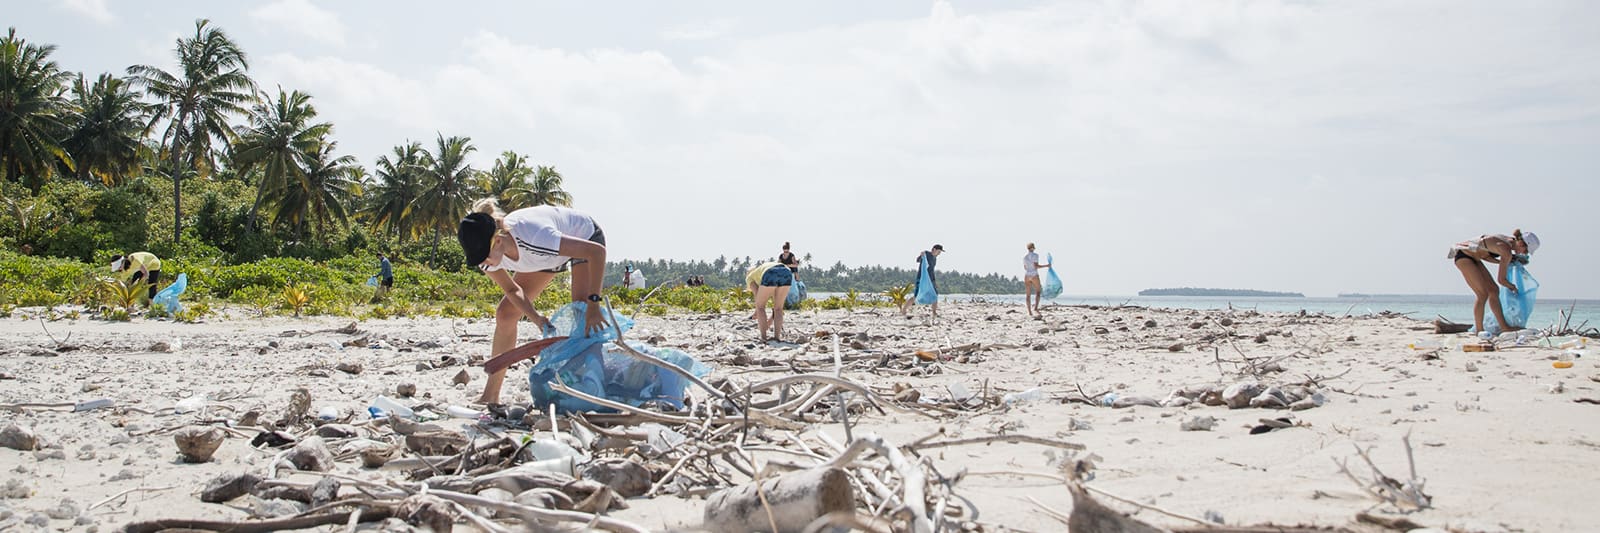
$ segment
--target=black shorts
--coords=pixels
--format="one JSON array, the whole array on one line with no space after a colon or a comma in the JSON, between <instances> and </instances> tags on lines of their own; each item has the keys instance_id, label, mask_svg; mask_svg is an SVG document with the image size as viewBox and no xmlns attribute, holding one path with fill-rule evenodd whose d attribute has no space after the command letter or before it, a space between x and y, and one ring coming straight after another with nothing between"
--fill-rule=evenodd
<instances>
[{"instance_id":1,"label":"black shorts","mask_svg":"<svg viewBox=\"0 0 1600 533\"><path fill-rule=\"evenodd\" d=\"M794 279L792 271L787 268L780 265L768 269L763 275L760 281L760 286L767 287L787 287L792 285Z\"/></svg>"},{"instance_id":2,"label":"black shorts","mask_svg":"<svg viewBox=\"0 0 1600 533\"><path fill-rule=\"evenodd\" d=\"M582 259L574 258L556 268L538 271L546 273L555 273L564 272L568 270L570 266L583 264L589 261ZM603 231L596 222L594 232L587 240L605 246L606 240Z\"/></svg>"},{"instance_id":3,"label":"black shorts","mask_svg":"<svg viewBox=\"0 0 1600 533\"><path fill-rule=\"evenodd\" d=\"M392 288L394 279L393 277L384 277L380 279L380 285L385 288Z\"/></svg>"}]
</instances>

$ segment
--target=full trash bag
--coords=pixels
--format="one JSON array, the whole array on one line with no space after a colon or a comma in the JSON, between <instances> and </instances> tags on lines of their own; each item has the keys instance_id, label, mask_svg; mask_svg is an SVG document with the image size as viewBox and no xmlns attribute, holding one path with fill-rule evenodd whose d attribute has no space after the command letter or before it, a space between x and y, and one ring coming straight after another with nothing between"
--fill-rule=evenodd
<instances>
[{"instance_id":1,"label":"full trash bag","mask_svg":"<svg viewBox=\"0 0 1600 533\"><path fill-rule=\"evenodd\" d=\"M1047 264L1051 265L1048 269L1042 286L1041 295L1042 299L1053 299L1061 295L1063 291L1063 285L1053 266L1053 255L1047 253Z\"/></svg>"},{"instance_id":2,"label":"full trash bag","mask_svg":"<svg viewBox=\"0 0 1600 533\"><path fill-rule=\"evenodd\" d=\"M689 383L683 377L666 369L638 360L624 353L611 343L634 325L631 320L609 309L603 310L617 325L608 324L604 330L586 335L584 311L589 302L575 302L559 309L549 317L552 328L546 332L570 337L544 349L529 375L531 395L537 408L547 409L553 404L559 412L593 411L610 412L614 410L553 391L550 387L551 381L557 380L571 388L589 395L634 406L656 401L681 410L684 394ZM708 374L711 369L686 353L672 348L659 348L640 342L628 342L629 347L679 367L698 377Z\"/></svg>"},{"instance_id":3,"label":"full trash bag","mask_svg":"<svg viewBox=\"0 0 1600 533\"><path fill-rule=\"evenodd\" d=\"M794 280L784 303L784 308L791 310L798 309L801 303L807 296L806 286L801 280Z\"/></svg>"},{"instance_id":4,"label":"full trash bag","mask_svg":"<svg viewBox=\"0 0 1600 533\"><path fill-rule=\"evenodd\" d=\"M1510 326L1518 328L1527 327L1527 322L1532 313L1539 286L1537 281L1519 262L1513 262L1508 266L1507 279L1519 289L1514 293L1509 289L1503 286L1499 287L1499 295L1503 313Z\"/></svg>"},{"instance_id":5,"label":"full trash bag","mask_svg":"<svg viewBox=\"0 0 1600 533\"><path fill-rule=\"evenodd\" d=\"M179 273L175 281L157 293L151 301L153 306L161 305L169 315L176 314L182 310L182 305L179 300L179 296L186 291L187 283L187 278L186 273Z\"/></svg>"},{"instance_id":6,"label":"full trash bag","mask_svg":"<svg viewBox=\"0 0 1600 533\"><path fill-rule=\"evenodd\" d=\"M915 303L919 305L927 305L936 303L939 298L933 283L925 261L919 259L919 275L918 282L916 286Z\"/></svg>"}]
</instances>

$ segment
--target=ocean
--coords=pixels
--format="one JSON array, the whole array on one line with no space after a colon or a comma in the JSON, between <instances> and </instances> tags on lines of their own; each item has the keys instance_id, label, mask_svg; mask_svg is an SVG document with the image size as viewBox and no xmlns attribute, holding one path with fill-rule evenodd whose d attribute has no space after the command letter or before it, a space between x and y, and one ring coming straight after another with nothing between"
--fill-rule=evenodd
<instances>
[{"instance_id":1,"label":"ocean","mask_svg":"<svg viewBox=\"0 0 1600 533\"><path fill-rule=\"evenodd\" d=\"M1431 321L1440 316L1458 323L1472 324L1472 296L1456 295L1388 295L1328 297L1202 297L1168 296L1095 296L1064 295L1047 302L1064 305L1133 305L1158 308L1197 309L1252 309L1264 312L1320 312L1335 316L1377 314L1384 311L1399 313L1420 320ZM1556 324L1560 312L1570 310L1570 327L1577 328L1587 320L1586 328L1600 327L1600 300L1540 298L1535 305L1528 327L1543 329ZM974 300L1023 304L1023 295L956 295L942 295L945 301L965 301ZM827 298L827 294L813 292L812 297ZM1492 313L1486 311L1485 321L1493 321Z\"/></svg>"}]
</instances>

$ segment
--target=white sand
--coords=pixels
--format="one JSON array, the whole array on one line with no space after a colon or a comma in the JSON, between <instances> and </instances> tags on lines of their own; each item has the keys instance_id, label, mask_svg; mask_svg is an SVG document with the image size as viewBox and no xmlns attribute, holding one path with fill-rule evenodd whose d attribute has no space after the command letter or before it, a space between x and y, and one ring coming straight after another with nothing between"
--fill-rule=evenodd
<instances>
[{"instance_id":1,"label":"white sand","mask_svg":"<svg viewBox=\"0 0 1600 533\"><path fill-rule=\"evenodd\" d=\"M1578 397L1600 398L1592 357L1562 371L1550 366L1557 349L1529 347L1491 353L1441 352L1439 360L1425 360L1405 345L1415 339L1465 339L1429 334L1422 322L1401 318L1328 318L1234 313L1233 343L1195 343L1222 330L1222 312L1047 307L1047 322L1028 320L1018 306L960 303L941 306L946 318L931 326L884 310L791 313L790 338L827 330L878 336L866 349L902 357L914 350L981 342L1022 346L983 354L982 362L945 363L946 373L922 377L848 370L845 376L880 387L909 382L929 397L943 397L946 384L1004 393L1039 386L1053 399L1078 389L1162 398L1179 386L1235 381L1233 364L1216 365L1214 352L1228 358L1290 356L1268 380L1290 383L1323 376L1329 404L1302 412L1214 407L1117 409L1044 401L935 421L912 414L871 415L856 421L855 432L873 431L902 444L940 429L962 438L1003 432L1079 442L1103 459L1091 486L1192 517L1216 511L1230 524L1308 524L1345 526L1374 503L1338 472L1333 460L1356 459L1352 444L1371 448L1377 464L1394 477L1406 476L1402 436L1411 433L1419 472L1436 507L1408 517L1429 526L1474 531L1585 531L1600 527L1591 504L1600 476L1600 406L1573 402ZM251 408L275 416L296 386L311 391L314 411L328 405L360 413L373 398L409 381L437 401L462 404L477 397L482 371L465 387L450 384L460 366L417 371L418 363L486 355L489 320L405 319L363 322L358 327L387 348L333 348L354 336L330 331L351 321L337 318L230 318L205 323L61 321L46 324L53 336L80 348L57 354L38 321L15 317L0 320L0 403L63 402L108 396L122 405L158 412L193 394L222 399L201 418L232 417ZM0 424L29 426L48 446L42 453L0 449L0 487L15 479L28 495L0 501L0 530L72 499L78 511L48 522L52 529L110 529L133 520L163 517L246 518L249 496L227 504L204 504L195 497L204 482L220 472L264 469L269 453L251 449L245 439L229 438L209 464L179 463L170 433L130 436L191 421L197 415L147 414L109 409L74 414L66 409L35 409L0 413ZM993 443L931 451L941 473L971 472L956 488L976 506L980 524L1036 531L1065 530L1026 496L1065 513L1072 508L1064 486L1044 478L980 474L1006 471L1058 473L1042 446ZM734 354L832 365L823 343L758 346L746 314L641 318L636 338L660 335L662 345L680 347L739 381L778 376L727 364ZM653 528L694 526L703 502L669 497L635 501L616 515ZM1250 436L1259 419L1291 416L1304 425ZM1201 414L1219 419L1213 431L1180 432L1179 422ZM505 401L526 399L525 365L508 380ZM164 491L136 492L87 512L83 509L123 490L172 486ZM1171 527L1191 524L1145 510L1136 516ZM357 376L331 370L339 362L360 362L366 370ZM153 342L181 340L175 353L151 353ZM811 428L842 438L843 426L827 423ZM370 478L358 464L344 463L339 471ZM1283 332L1258 345L1251 338L1270 329ZM1165 346L1184 341L1184 352L1168 352Z\"/></svg>"}]
</instances>

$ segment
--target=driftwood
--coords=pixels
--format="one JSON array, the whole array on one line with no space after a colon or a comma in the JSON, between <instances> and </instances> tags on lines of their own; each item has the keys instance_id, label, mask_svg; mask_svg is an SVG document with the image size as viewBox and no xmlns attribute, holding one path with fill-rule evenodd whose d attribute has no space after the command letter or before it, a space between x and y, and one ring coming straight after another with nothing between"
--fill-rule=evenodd
<instances>
[{"instance_id":1,"label":"driftwood","mask_svg":"<svg viewBox=\"0 0 1600 533\"><path fill-rule=\"evenodd\" d=\"M354 518L359 522L369 522L385 520L393 516L393 510L386 507L366 507L351 511L330 512L321 514L255 521L229 521L186 519L162 519L127 523L119 529L119 533L152 533L165 530L194 530L225 531L235 533L261 533L284 530L305 529L327 525L346 524Z\"/></svg>"},{"instance_id":2,"label":"driftwood","mask_svg":"<svg viewBox=\"0 0 1600 533\"><path fill-rule=\"evenodd\" d=\"M855 496L853 488L844 470L837 468L815 468L785 474L777 477L722 490L707 498L704 510L704 528L717 533L740 533L749 531L802 532L816 519L835 512L851 512L854 508Z\"/></svg>"}]
</instances>

